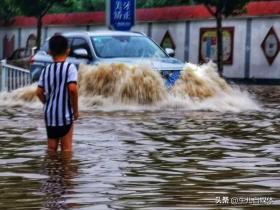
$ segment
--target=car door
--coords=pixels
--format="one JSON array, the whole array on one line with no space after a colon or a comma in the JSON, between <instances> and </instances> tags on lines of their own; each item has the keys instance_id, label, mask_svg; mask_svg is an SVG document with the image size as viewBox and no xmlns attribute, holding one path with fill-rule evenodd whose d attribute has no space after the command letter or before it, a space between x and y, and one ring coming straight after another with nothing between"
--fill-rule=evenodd
<instances>
[{"instance_id":1,"label":"car door","mask_svg":"<svg viewBox=\"0 0 280 210\"><path fill-rule=\"evenodd\" d=\"M82 37L73 37L72 40L70 47L70 53L68 59L68 61L75 64L76 65L78 65L82 63L84 64L88 64L90 61L92 57L92 53L91 53L89 45L86 39ZM79 50L82 49L86 51L87 52L87 56L80 56L76 54L75 53L76 50Z\"/></svg>"}]
</instances>

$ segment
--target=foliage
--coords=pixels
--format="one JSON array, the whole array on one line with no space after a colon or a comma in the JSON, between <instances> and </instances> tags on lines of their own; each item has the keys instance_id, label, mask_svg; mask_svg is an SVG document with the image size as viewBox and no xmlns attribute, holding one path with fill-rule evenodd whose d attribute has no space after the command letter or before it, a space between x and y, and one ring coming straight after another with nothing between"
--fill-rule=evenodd
<instances>
[{"instance_id":1,"label":"foliage","mask_svg":"<svg viewBox=\"0 0 280 210\"><path fill-rule=\"evenodd\" d=\"M233 15L236 15L241 13L244 12L244 6L251 0L233 0L235 1L229 0L195 0L196 3L200 3L204 4L213 16L217 16L217 13L221 13L222 14L226 17Z\"/></svg>"},{"instance_id":2,"label":"foliage","mask_svg":"<svg viewBox=\"0 0 280 210\"><path fill-rule=\"evenodd\" d=\"M13 1L7 0L1 0L0 15L0 20L6 22L10 21L12 18L18 14L19 14L18 8L15 5Z\"/></svg>"},{"instance_id":3,"label":"foliage","mask_svg":"<svg viewBox=\"0 0 280 210\"><path fill-rule=\"evenodd\" d=\"M66 7L63 5L56 5L49 11L52 13L64 13L79 12L98 11L104 11L106 6L106 1L104 0L69 0L67 1L71 4Z\"/></svg>"},{"instance_id":4,"label":"foliage","mask_svg":"<svg viewBox=\"0 0 280 210\"><path fill-rule=\"evenodd\" d=\"M42 20L43 18L49 11L54 5L59 5L66 6L71 4L72 3L68 0L23 0L9 0L14 2L17 6L19 10L21 15L29 16L33 16L37 18L37 37L36 44L38 49L40 48L41 40L42 27L43 23Z\"/></svg>"},{"instance_id":5,"label":"foliage","mask_svg":"<svg viewBox=\"0 0 280 210\"><path fill-rule=\"evenodd\" d=\"M56 6L56 4L50 12L53 13L74 12L81 12L100 11L104 11L106 7L106 0L68 0L71 1L72 5L71 7ZM166 6L185 5L193 4L193 0L142 0L136 0L136 7L139 8L163 7Z\"/></svg>"},{"instance_id":6,"label":"foliage","mask_svg":"<svg viewBox=\"0 0 280 210\"><path fill-rule=\"evenodd\" d=\"M167 0L137 0L137 8L143 8L160 7L169 6L184 5L188 5L193 3L193 1L191 0L171 0L173 1Z\"/></svg>"},{"instance_id":7,"label":"foliage","mask_svg":"<svg viewBox=\"0 0 280 210\"><path fill-rule=\"evenodd\" d=\"M19 9L22 15L29 16L42 17L47 14L47 13L56 3L56 5L60 5L67 6L71 2L67 0L23 0L12 0L15 2Z\"/></svg>"}]
</instances>

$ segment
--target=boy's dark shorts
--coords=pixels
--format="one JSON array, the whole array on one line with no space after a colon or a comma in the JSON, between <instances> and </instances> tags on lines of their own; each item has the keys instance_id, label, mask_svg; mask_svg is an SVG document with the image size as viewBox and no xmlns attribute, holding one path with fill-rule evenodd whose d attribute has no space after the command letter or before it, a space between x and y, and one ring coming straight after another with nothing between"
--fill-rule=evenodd
<instances>
[{"instance_id":1,"label":"boy's dark shorts","mask_svg":"<svg viewBox=\"0 0 280 210\"><path fill-rule=\"evenodd\" d=\"M71 124L63 126L58 126L52 127L54 126L48 126L46 127L48 139L57 139L62 137L66 135L70 130L72 126L72 122Z\"/></svg>"}]
</instances>

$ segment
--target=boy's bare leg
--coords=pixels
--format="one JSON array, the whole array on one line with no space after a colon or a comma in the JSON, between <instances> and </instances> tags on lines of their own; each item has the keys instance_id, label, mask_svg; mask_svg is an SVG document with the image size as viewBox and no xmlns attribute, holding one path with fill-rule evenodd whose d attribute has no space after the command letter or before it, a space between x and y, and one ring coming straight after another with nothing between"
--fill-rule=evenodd
<instances>
[{"instance_id":1,"label":"boy's bare leg","mask_svg":"<svg viewBox=\"0 0 280 210\"><path fill-rule=\"evenodd\" d=\"M57 139L48 139L48 152L56 152L58 148L59 142L59 140Z\"/></svg>"},{"instance_id":2,"label":"boy's bare leg","mask_svg":"<svg viewBox=\"0 0 280 210\"><path fill-rule=\"evenodd\" d=\"M61 137L61 150L64 152L71 152L72 150L72 146L73 130L73 125L72 125L68 133L63 137Z\"/></svg>"}]
</instances>

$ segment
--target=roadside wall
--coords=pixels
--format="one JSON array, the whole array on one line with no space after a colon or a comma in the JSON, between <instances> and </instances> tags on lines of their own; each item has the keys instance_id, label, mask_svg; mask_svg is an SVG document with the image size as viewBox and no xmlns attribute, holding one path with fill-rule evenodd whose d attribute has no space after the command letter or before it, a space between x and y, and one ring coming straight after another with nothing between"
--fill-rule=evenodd
<instances>
[{"instance_id":1,"label":"roadside wall","mask_svg":"<svg viewBox=\"0 0 280 210\"><path fill-rule=\"evenodd\" d=\"M224 70L224 75L229 78L252 79L280 79L280 57L279 53L280 43L271 53L275 55L272 63L268 62L264 51L261 45L265 39L269 34L270 30L274 31L272 40L267 42L267 49L275 47L275 40L280 40L280 1L268 6L269 2L260 2L251 4L247 8L248 14L243 16L226 19L223 23L223 27L228 27L233 29L233 31L231 63L225 65ZM153 39L159 44L162 44L168 35L171 39L176 51L176 57L183 61L195 63L201 63L200 55L202 51L203 40L207 46L204 51L215 50L215 39L210 37L210 45L202 34L201 30L214 28L216 23L204 7L198 6L181 7L139 10L137 12L137 23L131 30L145 33ZM88 14L84 16L80 15L80 22L76 20L71 24L69 18L64 17L67 21L58 15L55 18L50 15L46 18L42 33L43 40L57 32L64 32L80 30L85 31L89 31L102 30L106 29L104 17L96 18L93 16L91 20ZM35 20L26 17L24 22L21 18L13 24L0 28L0 58L7 56L6 51L11 51L3 41L13 39L14 43L13 50L20 47L25 47L29 36L32 34L36 35ZM276 5L279 9L275 10Z\"/></svg>"}]
</instances>

